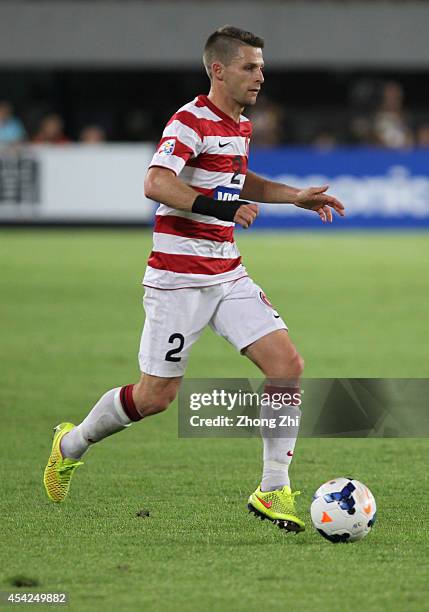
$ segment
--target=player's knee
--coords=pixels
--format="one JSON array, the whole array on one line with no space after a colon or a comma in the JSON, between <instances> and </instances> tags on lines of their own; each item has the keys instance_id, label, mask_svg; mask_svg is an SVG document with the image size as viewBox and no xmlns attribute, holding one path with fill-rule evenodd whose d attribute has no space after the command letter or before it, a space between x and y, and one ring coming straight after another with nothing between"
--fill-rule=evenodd
<instances>
[{"instance_id":1,"label":"player's knee","mask_svg":"<svg viewBox=\"0 0 429 612\"><path fill-rule=\"evenodd\" d=\"M294 375L298 377L302 376L302 375L304 371L304 367L305 365L304 360L300 354L296 353L294 357L293 362Z\"/></svg>"},{"instance_id":2,"label":"player's knee","mask_svg":"<svg viewBox=\"0 0 429 612\"><path fill-rule=\"evenodd\" d=\"M291 359L289 365L288 363L288 368L290 372L289 375L294 378L299 378L303 374L304 368L304 360L298 352L295 352Z\"/></svg>"},{"instance_id":3,"label":"player's knee","mask_svg":"<svg viewBox=\"0 0 429 612\"><path fill-rule=\"evenodd\" d=\"M296 350L293 354L283 358L278 361L274 364L274 371L269 375L276 378L291 379L296 379L302 376L304 369L304 361L300 354Z\"/></svg>"}]
</instances>

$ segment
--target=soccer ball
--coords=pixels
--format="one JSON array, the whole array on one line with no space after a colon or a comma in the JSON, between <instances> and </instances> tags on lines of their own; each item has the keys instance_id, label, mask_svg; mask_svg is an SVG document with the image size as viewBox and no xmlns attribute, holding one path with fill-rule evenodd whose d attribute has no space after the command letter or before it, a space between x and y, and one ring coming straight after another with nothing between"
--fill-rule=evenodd
<instances>
[{"instance_id":1,"label":"soccer ball","mask_svg":"<svg viewBox=\"0 0 429 612\"><path fill-rule=\"evenodd\" d=\"M314 526L323 537L333 543L346 542L354 542L362 539L370 532L376 520L376 502L370 490L362 483L355 479L342 477L331 480L325 483L315 492L311 506L311 517Z\"/></svg>"}]
</instances>

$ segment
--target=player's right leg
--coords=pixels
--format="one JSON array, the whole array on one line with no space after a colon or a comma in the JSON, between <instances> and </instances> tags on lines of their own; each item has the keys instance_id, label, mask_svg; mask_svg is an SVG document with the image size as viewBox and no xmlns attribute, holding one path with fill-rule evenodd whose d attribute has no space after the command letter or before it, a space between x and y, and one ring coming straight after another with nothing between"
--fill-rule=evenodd
<instances>
[{"instance_id":1,"label":"player's right leg","mask_svg":"<svg viewBox=\"0 0 429 612\"><path fill-rule=\"evenodd\" d=\"M196 289L184 289L173 291L165 291L146 288L144 302L146 318L139 351L139 362L142 375L137 384L111 389L101 397L83 421L76 427L71 423L62 423L55 428L51 453L44 474L44 485L49 498L57 503L63 501L68 492L71 478L76 468L83 463L80 459L90 446L146 417L163 411L174 401L183 375L185 371L191 348L212 316L221 293L220 289L216 286L203 291Z\"/></svg>"},{"instance_id":2,"label":"player's right leg","mask_svg":"<svg viewBox=\"0 0 429 612\"><path fill-rule=\"evenodd\" d=\"M48 497L55 502L62 502L68 494L71 478L76 468L84 464L80 459L90 446L128 427L134 422L139 421L145 417L164 411L174 401L182 377L162 378L142 373L140 380L137 384L113 389L105 393L98 401L83 421L77 427L70 423L62 423L55 427L51 453L44 472L44 484Z\"/></svg>"}]
</instances>

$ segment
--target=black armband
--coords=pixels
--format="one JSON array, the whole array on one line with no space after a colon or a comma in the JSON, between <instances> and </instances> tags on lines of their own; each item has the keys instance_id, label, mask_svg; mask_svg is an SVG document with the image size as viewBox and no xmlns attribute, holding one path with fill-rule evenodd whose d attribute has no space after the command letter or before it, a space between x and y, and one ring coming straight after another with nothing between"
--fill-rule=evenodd
<instances>
[{"instance_id":1,"label":"black armband","mask_svg":"<svg viewBox=\"0 0 429 612\"><path fill-rule=\"evenodd\" d=\"M192 212L204 215L216 217L217 219L227 221L233 221L238 208L244 204L248 204L248 202L237 200L227 202L225 201L218 201L203 195L198 195L195 200L192 206Z\"/></svg>"}]
</instances>

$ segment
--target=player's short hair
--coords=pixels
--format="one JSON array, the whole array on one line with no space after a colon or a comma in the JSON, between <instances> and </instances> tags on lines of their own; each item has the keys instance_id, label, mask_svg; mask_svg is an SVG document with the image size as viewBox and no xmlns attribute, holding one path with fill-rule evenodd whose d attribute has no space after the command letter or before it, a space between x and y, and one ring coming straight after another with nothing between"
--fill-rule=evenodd
<instances>
[{"instance_id":1,"label":"player's short hair","mask_svg":"<svg viewBox=\"0 0 429 612\"><path fill-rule=\"evenodd\" d=\"M211 67L213 61L218 60L224 65L228 65L235 56L240 45L247 45L259 48L264 48L264 40L260 37L252 33L230 25L226 25L219 28L213 33L209 37L205 45L203 55L203 62L207 73L210 79L212 78Z\"/></svg>"}]
</instances>

